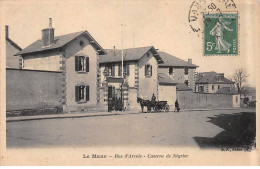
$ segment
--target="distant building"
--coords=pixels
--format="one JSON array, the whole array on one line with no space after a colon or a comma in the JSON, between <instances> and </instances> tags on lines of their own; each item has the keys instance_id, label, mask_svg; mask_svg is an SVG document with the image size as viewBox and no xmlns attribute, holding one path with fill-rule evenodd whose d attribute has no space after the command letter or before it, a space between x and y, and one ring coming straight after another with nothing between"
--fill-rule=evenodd
<instances>
[{"instance_id":1,"label":"distant building","mask_svg":"<svg viewBox=\"0 0 260 169\"><path fill-rule=\"evenodd\" d=\"M9 38L9 27L7 26L5 26L6 40L6 68L20 68L20 63L19 63L21 60L19 56L14 56L16 53L22 50L16 43Z\"/></svg>"},{"instance_id":2,"label":"distant building","mask_svg":"<svg viewBox=\"0 0 260 169\"><path fill-rule=\"evenodd\" d=\"M118 99L120 100L123 99L124 103L124 107L129 110L140 109L140 106L137 102L137 97L150 100L153 94L158 98L158 64L163 62L160 56L152 45L146 47L132 48L128 49L124 49L123 58L124 64L122 77L122 59L121 50L111 49L106 50L107 55L101 56L99 62L100 62L101 82L101 101L108 105L110 111L114 101Z\"/></svg>"},{"instance_id":3,"label":"distant building","mask_svg":"<svg viewBox=\"0 0 260 169\"><path fill-rule=\"evenodd\" d=\"M171 77L174 81L178 83L177 88L177 92L180 88L180 90L195 90L195 75L197 66L193 64L192 63L192 59L189 59L188 62L185 61L169 54L164 52L158 52L164 62L160 64L159 65L159 72L162 73L163 73Z\"/></svg>"},{"instance_id":4,"label":"distant building","mask_svg":"<svg viewBox=\"0 0 260 169\"><path fill-rule=\"evenodd\" d=\"M62 90L61 103L64 111L85 110L95 110L101 107L99 104L100 100L99 95L99 84L98 82L100 77L99 70L99 56L106 54L105 50L101 47L89 33L88 31L83 31L54 37L54 29L52 26L52 21L50 17L49 27L42 30L42 38L36 41L16 54L22 56L22 62L20 66L24 69L47 71L62 72L62 82L60 87ZM49 79L41 79L45 81ZM34 85L38 85L36 81ZM40 90L35 92L41 92Z\"/></svg>"},{"instance_id":5,"label":"distant building","mask_svg":"<svg viewBox=\"0 0 260 169\"><path fill-rule=\"evenodd\" d=\"M195 92L202 93L215 93L226 90L228 87L231 92L231 90L233 91L234 86L234 82L233 82L228 79L224 77L224 73L217 73L213 71L212 72L208 72L200 73L197 75L197 80L195 84ZM223 88L225 89L222 89Z\"/></svg>"}]
</instances>

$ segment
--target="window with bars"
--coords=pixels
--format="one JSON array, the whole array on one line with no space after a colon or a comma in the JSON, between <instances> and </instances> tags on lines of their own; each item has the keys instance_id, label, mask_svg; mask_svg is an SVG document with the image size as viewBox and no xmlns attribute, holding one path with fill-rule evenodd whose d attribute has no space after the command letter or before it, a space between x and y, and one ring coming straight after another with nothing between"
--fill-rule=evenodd
<instances>
[{"instance_id":1,"label":"window with bars","mask_svg":"<svg viewBox=\"0 0 260 169\"><path fill-rule=\"evenodd\" d=\"M145 76L147 77L151 77L152 75L152 65L148 64L146 65L145 66Z\"/></svg>"},{"instance_id":2,"label":"window with bars","mask_svg":"<svg viewBox=\"0 0 260 169\"><path fill-rule=\"evenodd\" d=\"M89 72L89 57L83 56L75 56L75 71L80 72Z\"/></svg>"},{"instance_id":3,"label":"window with bars","mask_svg":"<svg viewBox=\"0 0 260 169\"><path fill-rule=\"evenodd\" d=\"M89 91L89 86L87 85L76 85L75 88L75 101L78 102L85 102L89 101L90 96Z\"/></svg>"}]
</instances>

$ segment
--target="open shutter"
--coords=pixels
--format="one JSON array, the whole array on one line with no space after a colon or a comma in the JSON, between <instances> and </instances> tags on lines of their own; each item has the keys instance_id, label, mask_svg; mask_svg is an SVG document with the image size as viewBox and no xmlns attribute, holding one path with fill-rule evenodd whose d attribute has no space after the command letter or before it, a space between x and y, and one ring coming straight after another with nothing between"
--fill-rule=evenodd
<instances>
[{"instance_id":1,"label":"open shutter","mask_svg":"<svg viewBox=\"0 0 260 169\"><path fill-rule=\"evenodd\" d=\"M111 72L112 76L115 76L115 67L116 66L112 65L112 74Z\"/></svg>"},{"instance_id":2,"label":"open shutter","mask_svg":"<svg viewBox=\"0 0 260 169\"><path fill-rule=\"evenodd\" d=\"M89 57L85 57L86 61L85 60L86 64L85 67L86 65L86 72L89 72L89 65L90 67L89 62Z\"/></svg>"},{"instance_id":3,"label":"open shutter","mask_svg":"<svg viewBox=\"0 0 260 169\"><path fill-rule=\"evenodd\" d=\"M145 65L145 76L147 76L147 65Z\"/></svg>"},{"instance_id":4,"label":"open shutter","mask_svg":"<svg viewBox=\"0 0 260 169\"><path fill-rule=\"evenodd\" d=\"M89 101L89 86L84 87L86 88L86 101Z\"/></svg>"},{"instance_id":5,"label":"open shutter","mask_svg":"<svg viewBox=\"0 0 260 169\"><path fill-rule=\"evenodd\" d=\"M80 65L79 60L79 56L75 56L75 71L79 71L79 63Z\"/></svg>"},{"instance_id":6,"label":"open shutter","mask_svg":"<svg viewBox=\"0 0 260 169\"><path fill-rule=\"evenodd\" d=\"M79 91L80 87L79 86L75 86L75 100L77 103L80 99L79 98Z\"/></svg>"},{"instance_id":7,"label":"open shutter","mask_svg":"<svg viewBox=\"0 0 260 169\"><path fill-rule=\"evenodd\" d=\"M129 64L126 65L126 70L127 72L126 73L128 77L130 74L129 68Z\"/></svg>"},{"instance_id":8,"label":"open shutter","mask_svg":"<svg viewBox=\"0 0 260 169\"><path fill-rule=\"evenodd\" d=\"M150 76L152 76L152 64L150 67Z\"/></svg>"},{"instance_id":9,"label":"open shutter","mask_svg":"<svg viewBox=\"0 0 260 169\"><path fill-rule=\"evenodd\" d=\"M122 72L122 66L120 64L118 67L118 76L121 76Z\"/></svg>"}]
</instances>

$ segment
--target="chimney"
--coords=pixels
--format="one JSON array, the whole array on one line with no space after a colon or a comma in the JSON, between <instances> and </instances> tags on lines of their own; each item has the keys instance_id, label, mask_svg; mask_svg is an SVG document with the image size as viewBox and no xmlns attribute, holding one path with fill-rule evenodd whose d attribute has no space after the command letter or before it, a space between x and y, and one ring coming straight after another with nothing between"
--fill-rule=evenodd
<instances>
[{"instance_id":1,"label":"chimney","mask_svg":"<svg viewBox=\"0 0 260 169\"><path fill-rule=\"evenodd\" d=\"M6 39L9 38L9 26L7 24L5 27Z\"/></svg>"},{"instance_id":2,"label":"chimney","mask_svg":"<svg viewBox=\"0 0 260 169\"><path fill-rule=\"evenodd\" d=\"M42 30L42 37L43 45L45 46L49 46L54 43L54 28L52 26L52 18L49 18L49 27Z\"/></svg>"},{"instance_id":3,"label":"chimney","mask_svg":"<svg viewBox=\"0 0 260 169\"><path fill-rule=\"evenodd\" d=\"M192 64L192 59L188 59L188 63Z\"/></svg>"}]
</instances>

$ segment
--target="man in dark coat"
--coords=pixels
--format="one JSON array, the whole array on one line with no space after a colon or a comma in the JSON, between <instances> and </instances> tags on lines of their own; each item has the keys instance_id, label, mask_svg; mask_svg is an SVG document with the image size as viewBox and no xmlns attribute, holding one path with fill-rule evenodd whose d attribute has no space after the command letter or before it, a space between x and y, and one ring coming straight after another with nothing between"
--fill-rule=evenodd
<instances>
[{"instance_id":1,"label":"man in dark coat","mask_svg":"<svg viewBox=\"0 0 260 169\"><path fill-rule=\"evenodd\" d=\"M175 111L179 112L180 108L179 107L178 98L175 102L175 108L174 112L177 112Z\"/></svg>"}]
</instances>

